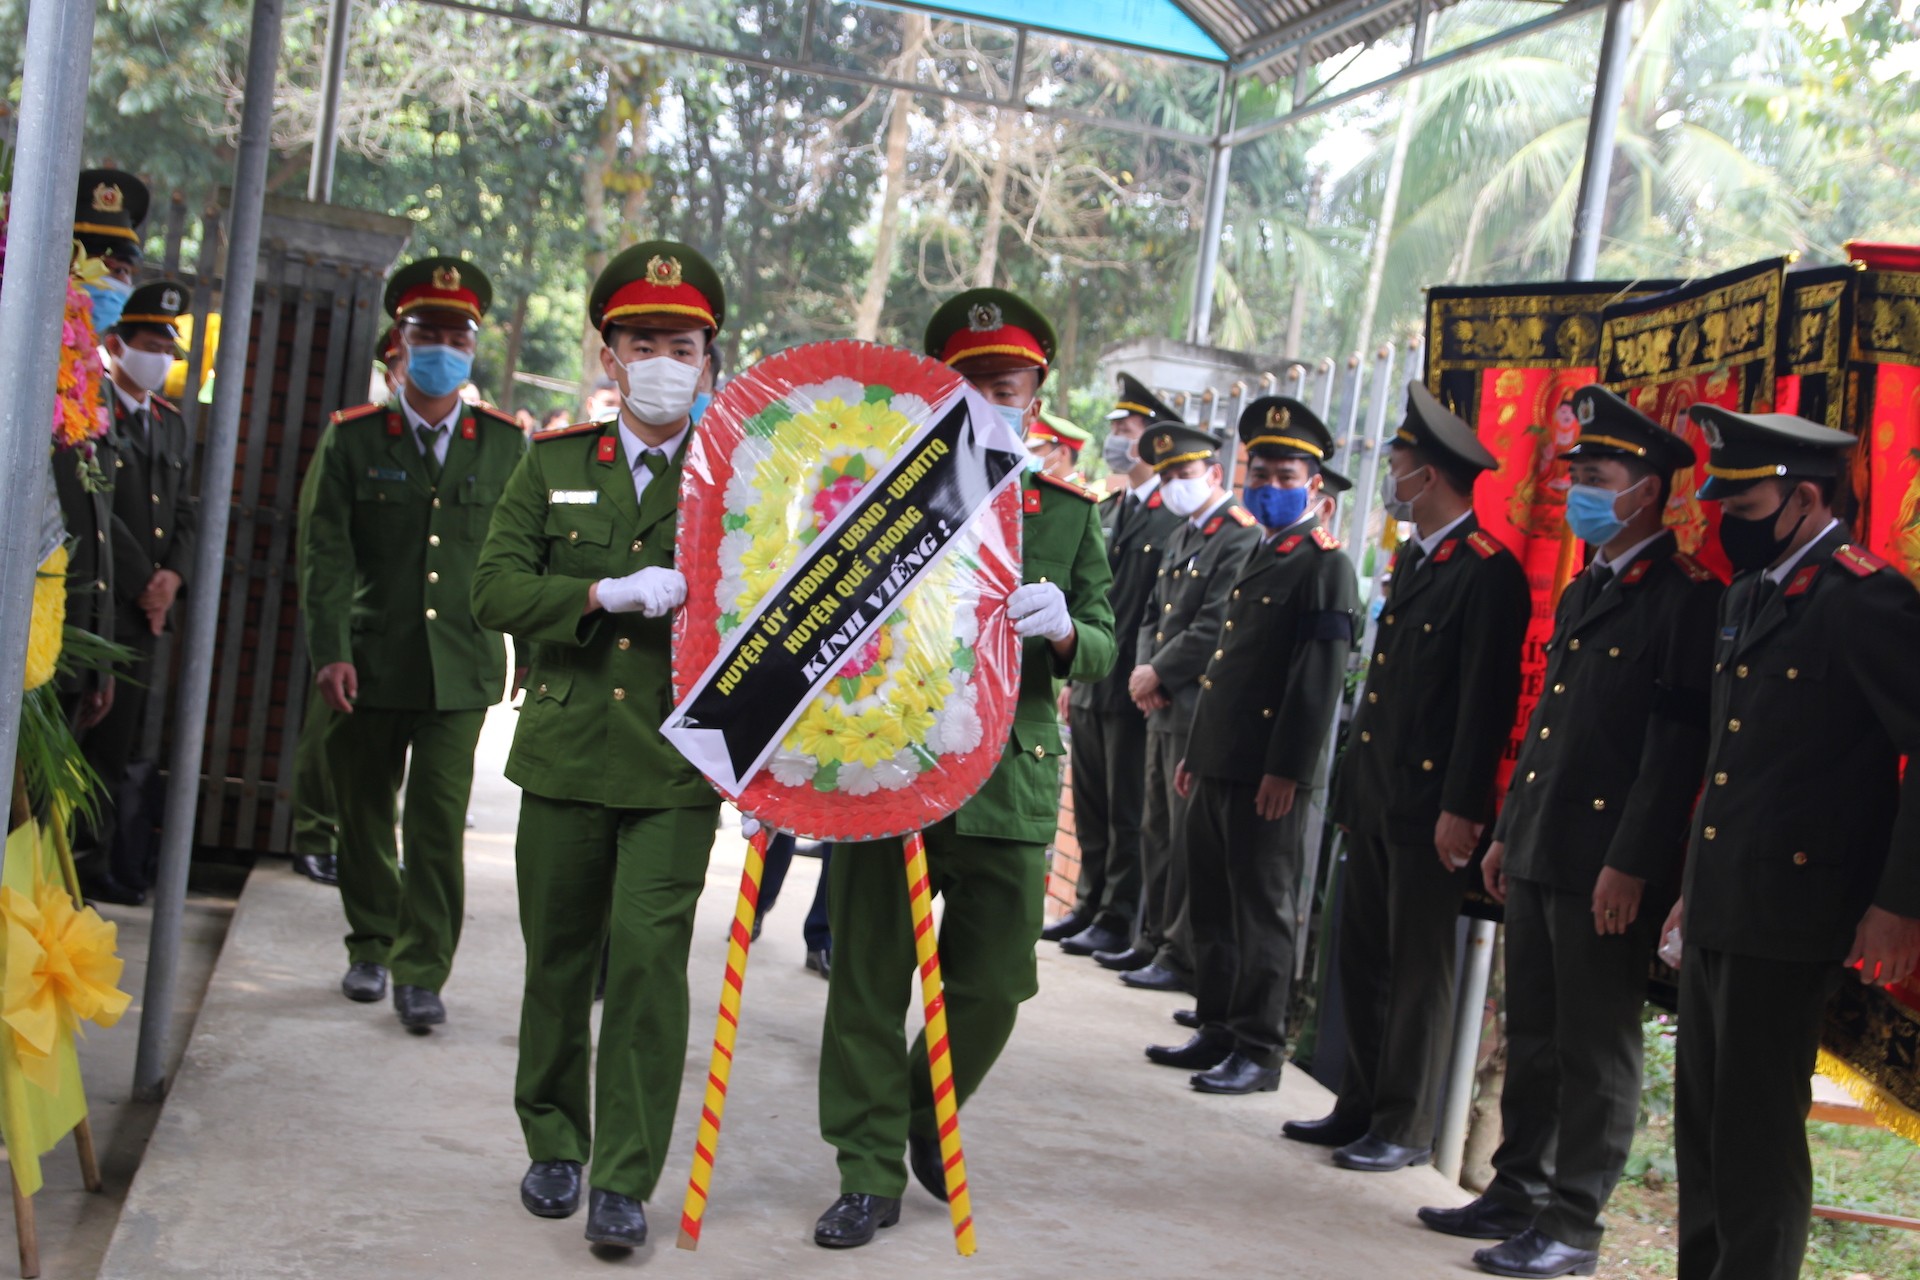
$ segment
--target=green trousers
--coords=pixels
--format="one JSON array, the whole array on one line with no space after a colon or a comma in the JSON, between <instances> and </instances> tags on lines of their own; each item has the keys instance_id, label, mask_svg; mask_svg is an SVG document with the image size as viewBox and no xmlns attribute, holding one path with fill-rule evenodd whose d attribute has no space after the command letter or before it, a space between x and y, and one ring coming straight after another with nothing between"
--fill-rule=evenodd
<instances>
[{"instance_id":1,"label":"green trousers","mask_svg":"<svg viewBox=\"0 0 1920 1280\"><path fill-rule=\"evenodd\" d=\"M339 849L339 827L336 803L326 757L326 737L335 715L315 686L308 699L296 745L293 763L291 850L293 854L336 855Z\"/></svg>"},{"instance_id":2,"label":"green trousers","mask_svg":"<svg viewBox=\"0 0 1920 1280\"><path fill-rule=\"evenodd\" d=\"M686 971L696 911L718 822L719 806L629 811L523 793L516 843L517 880L526 965L514 1099L531 1159L591 1162L590 1186L643 1200L651 1196L665 1164L686 1057L689 1005ZM609 964L597 1062L591 1040L591 1011L604 942Z\"/></svg>"},{"instance_id":3,"label":"green trousers","mask_svg":"<svg viewBox=\"0 0 1920 1280\"><path fill-rule=\"evenodd\" d=\"M326 738L326 756L337 798L340 828L339 887L349 930L346 941L350 961L388 965L395 983L440 991L450 971L464 916L464 834L476 746L485 718L485 709L442 711L357 708L350 714L332 714ZM396 802L404 777L405 797L401 837L406 862L403 874L395 841Z\"/></svg>"},{"instance_id":4,"label":"green trousers","mask_svg":"<svg viewBox=\"0 0 1920 1280\"><path fill-rule=\"evenodd\" d=\"M837 1150L842 1192L898 1197L906 1186L905 1147L909 1132L932 1138L936 1129L924 1033L908 1048L903 1027L917 989L916 958L901 840L838 845L831 863L829 908L835 935L819 1076L819 1118L822 1135ZM1013 1030L1019 1005L1039 990L1034 952L1043 922L1045 847L1024 842L959 835L951 817L925 832L930 887L946 900L939 941L956 1099L962 1106L984 1079Z\"/></svg>"}]
</instances>

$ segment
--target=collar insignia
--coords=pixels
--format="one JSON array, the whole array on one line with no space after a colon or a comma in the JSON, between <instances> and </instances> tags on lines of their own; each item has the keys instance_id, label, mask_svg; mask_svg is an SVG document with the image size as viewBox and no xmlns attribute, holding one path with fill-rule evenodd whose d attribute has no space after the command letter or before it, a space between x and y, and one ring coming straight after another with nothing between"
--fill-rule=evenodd
<instances>
[{"instance_id":1,"label":"collar insignia","mask_svg":"<svg viewBox=\"0 0 1920 1280\"><path fill-rule=\"evenodd\" d=\"M1458 545L1458 539L1449 539L1444 541L1436 550L1431 557L1433 563L1445 563L1451 558Z\"/></svg>"},{"instance_id":2,"label":"collar insignia","mask_svg":"<svg viewBox=\"0 0 1920 1280\"><path fill-rule=\"evenodd\" d=\"M1629 585L1639 582L1649 570L1653 562L1649 559L1642 559L1637 561L1622 574L1620 579L1623 585Z\"/></svg>"},{"instance_id":3,"label":"collar insignia","mask_svg":"<svg viewBox=\"0 0 1920 1280\"><path fill-rule=\"evenodd\" d=\"M1275 545L1275 554L1284 555L1289 553L1301 544L1304 538L1300 535L1291 535Z\"/></svg>"},{"instance_id":4,"label":"collar insignia","mask_svg":"<svg viewBox=\"0 0 1920 1280\"><path fill-rule=\"evenodd\" d=\"M1799 569L1784 593L1785 598L1794 598L1805 593L1819 573L1820 565L1815 564L1805 566Z\"/></svg>"}]
</instances>

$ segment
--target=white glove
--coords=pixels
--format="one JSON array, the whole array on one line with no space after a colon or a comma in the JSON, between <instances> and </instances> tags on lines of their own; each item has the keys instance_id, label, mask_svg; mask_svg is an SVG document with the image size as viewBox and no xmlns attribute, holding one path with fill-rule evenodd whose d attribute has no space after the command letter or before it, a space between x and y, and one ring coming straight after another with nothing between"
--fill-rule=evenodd
<instances>
[{"instance_id":1,"label":"white glove","mask_svg":"<svg viewBox=\"0 0 1920 1280\"><path fill-rule=\"evenodd\" d=\"M601 607L611 613L639 612L652 619L663 616L686 601L686 578L677 570L659 567L647 567L623 577L602 579L597 584L597 594Z\"/></svg>"},{"instance_id":2,"label":"white glove","mask_svg":"<svg viewBox=\"0 0 1920 1280\"><path fill-rule=\"evenodd\" d=\"M1065 641L1074 635L1074 627L1064 595L1057 585L1048 582L1022 585L1008 597L1008 606L1016 634L1024 638L1037 636L1056 642Z\"/></svg>"}]
</instances>

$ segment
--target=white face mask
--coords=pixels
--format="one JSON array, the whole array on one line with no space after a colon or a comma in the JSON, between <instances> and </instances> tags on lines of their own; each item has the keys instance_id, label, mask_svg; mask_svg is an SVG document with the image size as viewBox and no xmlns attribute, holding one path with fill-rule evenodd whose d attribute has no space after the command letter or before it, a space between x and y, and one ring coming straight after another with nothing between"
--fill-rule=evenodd
<instances>
[{"instance_id":1,"label":"white face mask","mask_svg":"<svg viewBox=\"0 0 1920 1280\"><path fill-rule=\"evenodd\" d=\"M690 416L701 372L701 366L688 364L667 356L656 356L624 363L628 389L624 396L626 407L640 423L648 426L661 427L677 424Z\"/></svg>"},{"instance_id":2,"label":"white face mask","mask_svg":"<svg viewBox=\"0 0 1920 1280\"><path fill-rule=\"evenodd\" d=\"M1205 477L1190 477L1163 481L1160 487L1164 504L1175 514L1183 518L1191 517L1200 511L1211 494L1211 486Z\"/></svg>"},{"instance_id":3,"label":"white face mask","mask_svg":"<svg viewBox=\"0 0 1920 1280\"><path fill-rule=\"evenodd\" d=\"M115 366L132 382L146 392L152 392L163 385L173 363L173 356L166 352L151 352L123 346L114 359Z\"/></svg>"}]
</instances>

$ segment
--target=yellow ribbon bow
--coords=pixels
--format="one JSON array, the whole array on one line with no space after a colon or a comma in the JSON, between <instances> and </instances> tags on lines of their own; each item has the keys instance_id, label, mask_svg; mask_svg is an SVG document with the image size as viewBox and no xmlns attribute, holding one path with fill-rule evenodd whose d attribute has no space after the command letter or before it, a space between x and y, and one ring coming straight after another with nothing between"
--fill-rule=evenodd
<instances>
[{"instance_id":1,"label":"yellow ribbon bow","mask_svg":"<svg viewBox=\"0 0 1920 1280\"><path fill-rule=\"evenodd\" d=\"M131 996L116 987L124 967L116 952L117 928L89 907L76 909L70 895L56 882L44 882L31 899L10 887L0 888L0 917L5 923L5 974L0 986L0 1020L10 1031L11 1048L26 1078L51 1093L59 1092L59 1075L54 1054L62 1031L79 1033L81 1020L111 1028L131 1004Z\"/></svg>"}]
</instances>

